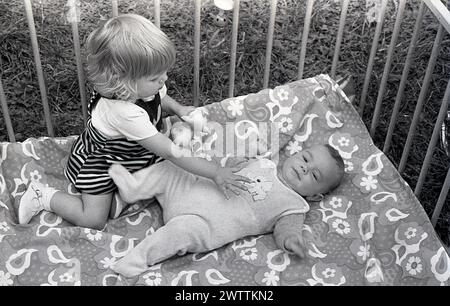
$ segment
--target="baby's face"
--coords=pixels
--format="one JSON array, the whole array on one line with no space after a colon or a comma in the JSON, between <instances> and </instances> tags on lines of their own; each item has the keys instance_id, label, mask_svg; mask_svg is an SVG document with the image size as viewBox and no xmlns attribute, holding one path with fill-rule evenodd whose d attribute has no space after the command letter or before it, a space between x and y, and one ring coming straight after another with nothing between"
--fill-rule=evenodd
<instances>
[{"instance_id":1,"label":"baby's face","mask_svg":"<svg viewBox=\"0 0 450 306\"><path fill-rule=\"evenodd\" d=\"M299 194L303 196L312 196L321 193L325 193L330 190L333 185L340 179L340 171L338 166L326 147L322 145L316 145L297 153L287 159L282 166L281 174L283 178L290 187Z\"/></svg>"}]
</instances>

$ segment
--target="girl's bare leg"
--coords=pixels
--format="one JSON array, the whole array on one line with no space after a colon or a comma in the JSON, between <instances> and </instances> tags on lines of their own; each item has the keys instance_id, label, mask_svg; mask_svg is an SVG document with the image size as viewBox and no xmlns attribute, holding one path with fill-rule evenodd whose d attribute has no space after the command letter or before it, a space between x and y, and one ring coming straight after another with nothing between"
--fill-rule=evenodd
<instances>
[{"instance_id":1,"label":"girl's bare leg","mask_svg":"<svg viewBox=\"0 0 450 306\"><path fill-rule=\"evenodd\" d=\"M101 195L95 195L83 193L81 197L72 195L62 192L56 192L51 199L50 204L52 211L66 220L78 226L86 227L100 230L103 229L107 221L112 201L113 193Z\"/></svg>"}]
</instances>

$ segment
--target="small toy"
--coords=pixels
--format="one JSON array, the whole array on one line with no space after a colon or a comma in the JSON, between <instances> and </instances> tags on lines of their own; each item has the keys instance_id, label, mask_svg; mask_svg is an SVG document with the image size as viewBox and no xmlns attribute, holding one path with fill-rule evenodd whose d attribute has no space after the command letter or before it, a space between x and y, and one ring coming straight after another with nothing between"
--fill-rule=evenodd
<instances>
[{"instance_id":1,"label":"small toy","mask_svg":"<svg viewBox=\"0 0 450 306\"><path fill-rule=\"evenodd\" d=\"M227 15L226 17L225 12L231 10L234 8L234 0L214 0L215 6L219 8L219 12L217 14L211 13L209 15L212 19L214 24L219 28L214 31L211 37L208 44L210 48L217 48L224 43L226 39L225 37L218 39L219 34L222 28L224 28L228 21Z\"/></svg>"},{"instance_id":2,"label":"small toy","mask_svg":"<svg viewBox=\"0 0 450 306\"><path fill-rule=\"evenodd\" d=\"M170 136L174 144L190 150L196 156L205 158L211 160L210 154L214 143L217 138L217 136L212 127L208 124L206 116L207 112L201 108L197 108L186 116L181 117L184 121L175 122L170 129Z\"/></svg>"},{"instance_id":3,"label":"small toy","mask_svg":"<svg viewBox=\"0 0 450 306\"><path fill-rule=\"evenodd\" d=\"M189 124L186 122L178 121L173 124L170 131L170 134L174 144L186 148L190 148L191 141L193 134Z\"/></svg>"},{"instance_id":4,"label":"small toy","mask_svg":"<svg viewBox=\"0 0 450 306\"><path fill-rule=\"evenodd\" d=\"M222 27L226 25L227 21L227 19L225 15L225 11L228 11L233 9L234 5L234 0L214 0L214 5L220 9L218 14L216 15L212 15L214 21L217 26Z\"/></svg>"}]
</instances>

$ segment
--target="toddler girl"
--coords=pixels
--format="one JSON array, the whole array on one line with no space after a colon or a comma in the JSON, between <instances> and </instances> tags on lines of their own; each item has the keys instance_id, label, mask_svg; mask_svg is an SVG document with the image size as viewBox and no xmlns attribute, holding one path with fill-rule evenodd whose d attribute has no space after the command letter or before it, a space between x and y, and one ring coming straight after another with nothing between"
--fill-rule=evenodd
<instances>
[{"instance_id":1,"label":"toddler girl","mask_svg":"<svg viewBox=\"0 0 450 306\"><path fill-rule=\"evenodd\" d=\"M81 197L56 190L39 183L32 182L20 200L18 211L19 224L25 224L43 209L54 212L75 225L98 229L104 229L110 211L116 215L120 212L120 202L115 193L117 187L109 176L108 170L112 164L119 164L133 172L165 159L190 172L213 180L228 198L227 190L246 189L242 182L248 182L247 178L234 174L239 168L218 167L215 163L200 158L190 157L190 151L174 145L171 140L160 132L162 125L161 116L162 110L183 117L195 108L183 106L166 95L165 83L168 69L172 66L175 60L175 49L168 37L148 20L141 16L132 14L126 14L111 19L92 32L88 38L87 76L96 89L89 103L89 118L86 128L73 145L65 173L69 180L81 193Z\"/></svg>"}]
</instances>

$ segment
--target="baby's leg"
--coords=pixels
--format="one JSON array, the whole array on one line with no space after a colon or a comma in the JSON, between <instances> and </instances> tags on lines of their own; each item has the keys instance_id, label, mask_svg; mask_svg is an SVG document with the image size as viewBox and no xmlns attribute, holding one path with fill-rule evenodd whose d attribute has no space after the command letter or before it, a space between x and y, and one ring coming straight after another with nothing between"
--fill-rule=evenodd
<instances>
[{"instance_id":1,"label":"baby's leg","mask_svg":"<svg viewBox=\"0 0 450 306\"><path fill-rule=\"evenodd\" d=\"M168 179L160 180L164 169L164 162L161 162L142 169L132 174L123 166L119 164L113 164L110 168L108 173L118 187L119 193L123 200L127 203L133 203L139 200L152 198L158 193L162 191L161 186Z\"/></svg>"},{"instance_id":2,"label":"baby's leg","mask_svg":"<svg viewBox=\"0 0 450 306\"><path fill-rule=\"evenodd\" d=\"M150 266L169 258L176 254L183 255L187 252L203 252L207 250L208 241L210 237L208 224L201 217L194 215L183 215L172 218L166 225L161 227L155 232L144 239L124 257L116 263L112 269L126 277L132 277L140 274L147 270Z\"/></svg>"},{"instance_id":3,"label":"baby's leg","mask_svg":"<svg viewBox=\"0 0 450 306\"><path fill-rule=\"evenodd\" d=\"M113 164L110 168L108 172L110 176L118 187L119 193L122 198L125 202L130 203L135 202L133 198L133 194L136 187L138 185L136 180L134 177L126 168L119 164Z\"/></svg>"}]
</instances>

